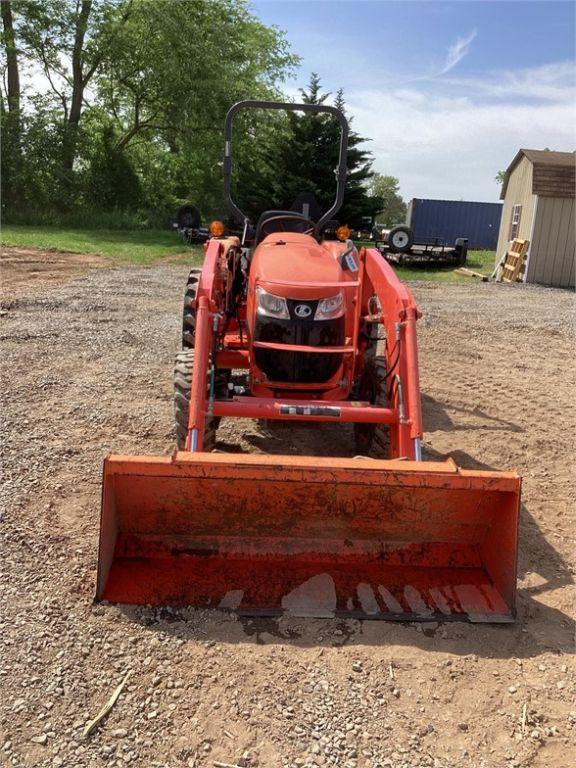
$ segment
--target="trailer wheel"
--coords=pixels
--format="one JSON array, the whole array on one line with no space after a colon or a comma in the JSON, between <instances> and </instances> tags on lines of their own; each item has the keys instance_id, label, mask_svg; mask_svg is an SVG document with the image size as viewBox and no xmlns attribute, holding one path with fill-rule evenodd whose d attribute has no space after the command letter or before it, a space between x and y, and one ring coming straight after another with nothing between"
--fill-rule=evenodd
<instances>
[{"instance_id":1,"label":"trailer wheel","mask_svg":"<svg viewBox=\"0 0 576 768\"><path fill-rule=\"evenodd\" d=\"M397 226L389 231L387 240L390 251L397 253L405 253L409 251L414 242L414 236L412 230L406 226Z\"/></svg>"},{"instance_id":2,"label":"trailer wheel","mask_svg":"<svg viewBox=\"0 0 576 768\"><path fill-rule=\"evenodd\" d=\"M194 349L184 349L176 354L174 377L174 402L175 428L178 450L184 450L188 431L189 409L191 390L192 374L194 359ZM216 432L219 420L211 417L206 419L206 426L204 437L203 451L208 452L214 450L216 439Z\"/></svg>"},{"instance_id":3,"label":"trailer wheel","mask_svg":"<svg viewBox=\"0 0 576 768\"><path fill-rule=\"evenodd\" d=\"M196 298L201 269L196 268L191 270L188 277L184 298L183 313L182 336L182 347L185 349L193 349L195 340L195 310L194 305Z\"/></svg>"},{"instance_id":4,"label":"trailer wheel","mask_svg":"<svg viewBox=\"0 0 576 768\"><path fill-rule=\"evenodd\" d=\"M359 397L364 400L368 400L374 406L388 407L389 403L386 388L386 364L385 359L381 354L367 359L365 368L360 382ZM366 424L354 423L354 429L355 447L358 454L374 458L385 459L389 458L390 452L390 435L388 426L383 424Z\"/></svg>"}]
</instances>

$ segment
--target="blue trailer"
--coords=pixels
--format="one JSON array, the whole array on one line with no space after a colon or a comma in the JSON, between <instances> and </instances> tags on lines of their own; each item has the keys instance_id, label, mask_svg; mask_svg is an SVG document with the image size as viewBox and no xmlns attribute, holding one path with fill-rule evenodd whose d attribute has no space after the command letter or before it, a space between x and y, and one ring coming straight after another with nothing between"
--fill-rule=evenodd
<instances>
[{"instance_id":1,"label":"blue trailer","mask_svg":"<svg viewBox=\"0 0 576 768\"><path fill-rule=\"evenodd\" d=\"M502 203L497 203L439 200L413 198L409 204L407 224L412 230L415 243L436 243L440 245L447 245L454 242L457 238L468 238L468 248L496 250L502 210Z\"/></svg>"}]
</instances>

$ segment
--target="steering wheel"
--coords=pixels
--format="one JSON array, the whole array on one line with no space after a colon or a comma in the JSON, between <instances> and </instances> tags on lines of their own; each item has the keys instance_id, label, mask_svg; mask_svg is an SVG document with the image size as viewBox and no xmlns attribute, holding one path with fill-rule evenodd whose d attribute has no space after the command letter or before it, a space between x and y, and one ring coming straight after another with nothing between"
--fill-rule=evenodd
<instances>
[{"instance_id":1,"label":"steering wheel","mask_svg":"<svg viewBox=\"0 0 576 768\"><path fill-rule=\"evenodd\" d=\"M310 224L311 226L301 234L311 234L316 232L316 222L309 218L299 213L287 213L289 212L274 216L267 219L261 224L257 233L256 240L259 241L264 237L270 234L274 234L274 231L287 232L294 230L287 230L285 224L285 220L288 219ZM273 222L281 222L281 226L280 226L272 232L267 231L268 225Z\"/></svg>"}]
</instances>

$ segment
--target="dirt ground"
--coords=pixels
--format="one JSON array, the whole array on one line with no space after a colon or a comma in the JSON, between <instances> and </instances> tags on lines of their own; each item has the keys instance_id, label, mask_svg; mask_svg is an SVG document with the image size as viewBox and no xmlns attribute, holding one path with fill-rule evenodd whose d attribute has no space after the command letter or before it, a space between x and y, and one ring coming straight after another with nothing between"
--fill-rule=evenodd
<instances>
[{"instance_id":1,"label":"dirt ground","mask_svg":"<svg viewBox=\"0 0 576 768\"><path fill-rule=\"evenodd\" d=\"M46 289L50 283L63 281L73 275L84 272L89 268L110 265L105 259L96 255L59 252L47 253L31 248L2 248L1 275L0 291L10 300L14 295L27 294L37 288L42 291Z\"/></svg>"},{"instance_id":2,"label":"dirt ground","mask_svg":"<svg viewBox=\"0 0 576 768\"><path fill-rule=\"evenodd\" d=\"M3 376L3 501L0 633L0 764L10 766L205 768L219 766L383 768L460 768L565 767L572 765L575 731L573 601L571 570L574 558L574 296L568 292L532 287L481 284L412 284L424 315L419 328L427 456L451 455L464 467L517 468L524 478L519 569L519 617L514 625L427 624L289 619L254 621L215 611L138 609L93 605L102 459L107 452L170 453L173 447L171 367L179 333L181 295L187 267L102 268L98 259L7 249L2 256L3 302L0 320ZM222 424L218 448L290 454L299 450L349 455L353 447L347 428L260 430L255 423ZM132 675L108 718L85 740L81 732L130 670Z\"/></svg>"}]
</instances>

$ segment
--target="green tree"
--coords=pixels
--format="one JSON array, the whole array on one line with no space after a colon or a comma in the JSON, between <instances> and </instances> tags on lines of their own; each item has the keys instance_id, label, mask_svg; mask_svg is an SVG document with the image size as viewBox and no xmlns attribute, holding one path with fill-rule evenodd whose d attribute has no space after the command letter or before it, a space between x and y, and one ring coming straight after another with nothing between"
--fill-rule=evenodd
<instances>
[{"instance_id":1,"label":"green tree","mask_svg":"<svg viewBox=\"0 0 576 768\"><path fill-rule=\"evenodd\" d=\"M379 173L374 173L370 181L368 188L371 196L375 199L379 200L380 206L376 214L378 223L383 224L387 227L392 227L406 222L407 206L400 194L399 187L399 181L396 177L389 175L383 175Z\"/></svg>"},{"instance_id":2,"label":"green tree","mask_svg":"<svg viewBox=\"0 0 576 768\"><path fill-rule=\"evenodd\" d=\"M26 58L42 71L51 89L51 100L45 103L53 107L53 115L58 109L60 161L59 177L55 180L64 205L69 204L75 192L75 165L81 140L81 122L88 105L87 91L107 56L106 41L106 30L125 22L132 4L128 1L119 2L114 0L28 0L18 4L17 30Z\"/></svg>"},{"instance_id":3,"label":"green tree","mask_svg":"<svg viewBox=\"0 0 576 768\"><path fill-rule=\"evenodd\" d=\"M104 211L136 209L141 202L141 192L139 179L128 158L119 144L112 125L107 125L103 130L99 140L94 147L94 153L92 157L86 174L85 189L86 201L93 207Z\"/></svg>"},{"instance_id":4,"label":"green tree","mask_svg":"<svg viewBox=\"0 0 576 768\"><path fill-rule=\"evenodd\" d=\"M201 202L204 208L211 210L221 206L222 194L221 174L217 171L223 155L222 128L226 112L233 103L244 98L278 98L277 86L290 72L297 59L289 51L287 42L278 30L266 27L253 15L245 0L193 0L189 2L155 3L134 2L127 24L109 33L108 54L105 66L98 77L98 99L101 106L115 121L120 146L134 154L137 163L151 173L153 164L169 168L174 190Z\"/></svg>"},{"instance_id":5,"label":"green tree","mask_svg":"<svg viewBox=\"0 0 576 768\"><path fill-rule=\"evenodd\" d=\"M338 215L341 221L358 228L373 224L376 216L382 206L382 201L377 194L369 194L367 188L374 174L371 168L373 161L371 153L361 148L368 140L350 129L348 145L348 173L346 191L342 208ZM346 114L343 91L341 88L337 93L335 105ZM353 120L348 117L349 125Z\"/></svg>"},{"instance_id":6,"label":"green tree","mask_svg":"<svg viewBox=\"0 0 576 768\"><path fill-rule=\"evenodd\" d=\"M2 2L4 71L9 93L0 101L4 148L15 146L8 129L13 112L22 116L17 133L23 156L22 176L27 205L33 210L44 201L65 213L90 200L108 205L107 198L92 195L96 175L103 184L102 173L115 170L105 157L98 168L95 155L105 146L108 160L117 149L127 174L128 165L140 176L143 205L172 207L179 197L193 196L208 210L220 204L222 196L221 176L218 169L222 154L222 125L227 108L236 100L249 97L277 97L279 86L297 60L280 31L265 26L252 14L246 0L188 0L184 2L137 0L30 0L26 2ZM19 97L18 55L43 73L50 88L48 94ZM2 168L4 191L15 177L11 164L5 162ZM112 179L107 189L112 193L115 183ZM40 169L40 184L33 178ZM113 131L102 136L111 124Z\"/></svg>"}]
</instances>

